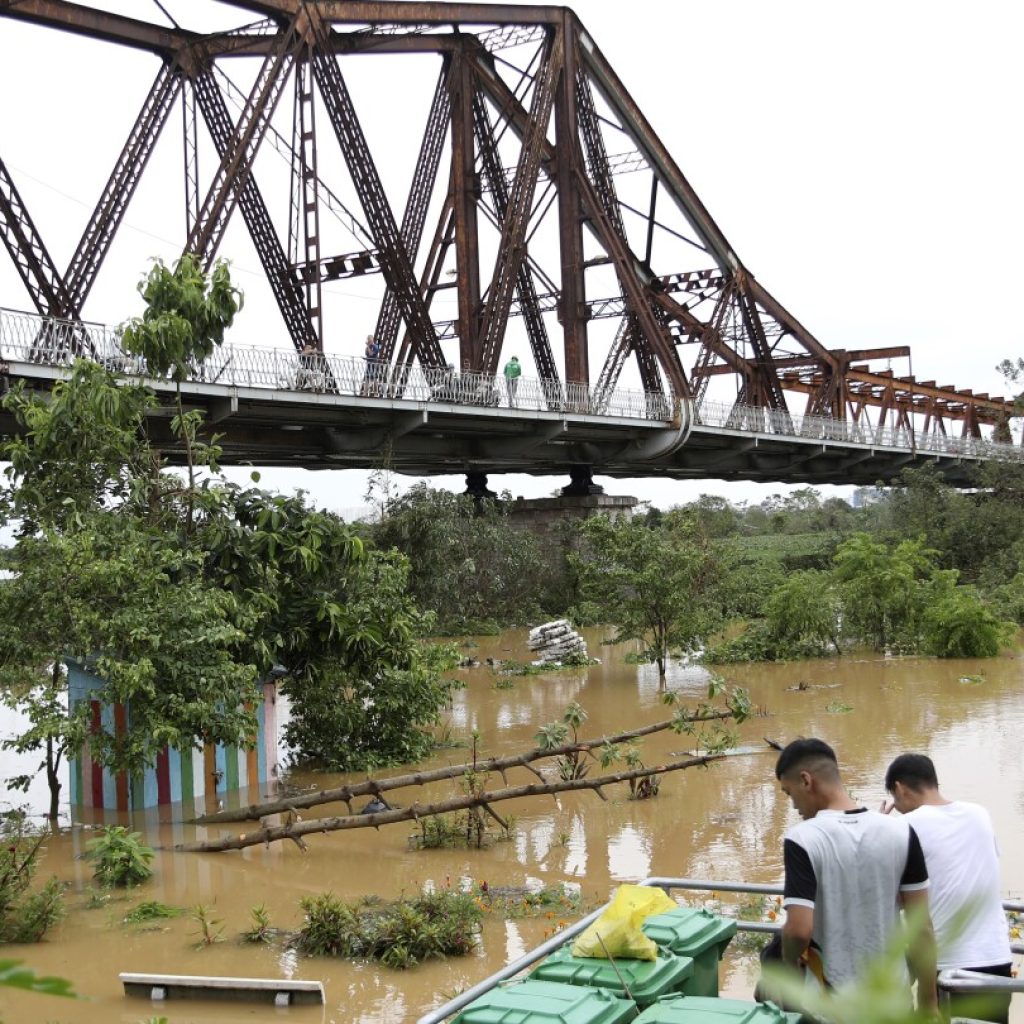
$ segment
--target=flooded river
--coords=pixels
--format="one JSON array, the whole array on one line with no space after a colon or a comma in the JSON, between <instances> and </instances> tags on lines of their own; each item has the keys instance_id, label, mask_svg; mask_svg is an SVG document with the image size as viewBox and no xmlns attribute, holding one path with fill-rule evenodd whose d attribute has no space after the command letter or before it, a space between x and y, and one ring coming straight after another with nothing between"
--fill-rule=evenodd
<instances>
[{"instance_id":1,"label":"flooded river","mask_svg":"<svg viewBox=\"0 0 1024 1024\"><path fill-rule=\"evenodd\" d=\"M265 905L275 928L295 929L301 924L300 897L327 891L350 900L372 892L388 899L432 885L478 882L507 886L577 885L588 903L602 903L618 883L655 875L776 882L782 878L781 838L796 816L775 784L771 752L735 758L664 777L658 798L643 802L628 801L625 787L609 791L607 803L591 792L501 804L501 813L514 815L514 839L479 850L413 850L407 824L309 837L305 855L292 844L222 854L157 854L154 879L127 896L104 897L92 890L90 866L79 858L90 833L81 827L66 828L48 844L40 875L55 874L68 884L68 916L41 945L4 948L2 955L22 958L39 973L68 976L84 999L75 1002L0 989L0 1018L10 1024L39 1021L66 1024L138 1024L157 1012L146 1001L124 999L116 976L122 971L321 979L327 992L327 1008L289 1010L173 1002L161 1011L171 1023L269 1021L405 1024L537 944L554 921L487 919L477 954L398 972L361 963L299 957L279 944L256 948L239 941L253 906ZM746 686L764 714L740 727L743 744L817 734L836 746L850 790L872 808L883 799L883 772L892 756L907 750L925 751L934 759L946 794L983 803L993 816L1002 850L1003 891L1018 899L1024 894L1024 651L978 662L873 658L725 668L726 681ZM530 749L538 726L559 718L569 702L578 700L589 714L585 736L612 733L666 718L653 667L625 664L625 649L601 646L601 632L588 631L587 641L602 663L591 668L518 678L506 689L487 666L459 671L467 686L457 694L448 718L453 739L478 731L483 757ZM205 903L223 926L223 942L197 949L197 925L188 915L147 928L122 925L125 912L145 898L186 908ZM155 846L215 833L182 824L166 813L124 820ZM472 656L528 660L525 630L482 640ZM753 960L727 954L722 974L725 993L749 999ZM687 749L690 740L662 732L645 740L642 759L651 765ZM707 684L699 671L676 668L668 684L698 700ZM468 749L455 747L438 755L431 765L463 762ZM1024 997L1017 996L1011 1020L1024 1024ZM317 777L317 785L336 785L353 777ZM457 783L439 786L438 796L458 793ZM35 789L32 801L44 808L44 794ZM509 773L510 784L533 777Z\"/></svg>"}]
</instances>

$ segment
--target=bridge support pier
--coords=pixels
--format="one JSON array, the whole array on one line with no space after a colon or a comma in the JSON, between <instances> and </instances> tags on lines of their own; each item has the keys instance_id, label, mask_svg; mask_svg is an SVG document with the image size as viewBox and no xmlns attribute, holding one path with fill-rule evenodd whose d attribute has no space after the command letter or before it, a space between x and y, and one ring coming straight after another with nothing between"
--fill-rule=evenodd
<instances>
[{"instance_id":1,"label":"bridge support pier","mask_svg":"<svg viewBox=\"0 0 1024 1024\"><path fill-rule=\"evenodd\" d=\"M561 489L560 494L564 497L580 497L605 494L604 488L593 481L592 466L584 464L575 464L570 467L570 483Z\"/></svg>"},{"instance_id":2,"label":"bridge support pier","mask_svg":"<svg viewBox=\"0 0 1024 1024\"><path fill-rule=\"evenodd\" d=\"M477 501L484 499L494 499L498 496L496 492L492 491L487 487L488 480L486 472L474 470L466 473L466 489L464 493L472 497Z\"/></svg>"}]
</instances>

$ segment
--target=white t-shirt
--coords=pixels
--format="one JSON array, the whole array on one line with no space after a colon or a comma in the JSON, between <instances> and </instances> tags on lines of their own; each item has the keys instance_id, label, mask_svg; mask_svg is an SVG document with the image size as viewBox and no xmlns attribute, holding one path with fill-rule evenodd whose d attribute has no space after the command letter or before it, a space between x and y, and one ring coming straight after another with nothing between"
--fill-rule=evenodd
<instances>
[{"instance_id":1,"label":"white t-shirt","mask_svg":"<svg viewBox=\"0 0 1024 1024\"><path fill-rule=\"evenodd\" d=\"M989 814L983 807L969 802L956 801L943 805L924 805L904 816L917 834L925 856L930 880L929 907L938 946L938 965L939 969L985 967L1011 963L1012 957L1008 935L1008 924L1001 904L998 850Z\"/></svg>"}]
</instances>

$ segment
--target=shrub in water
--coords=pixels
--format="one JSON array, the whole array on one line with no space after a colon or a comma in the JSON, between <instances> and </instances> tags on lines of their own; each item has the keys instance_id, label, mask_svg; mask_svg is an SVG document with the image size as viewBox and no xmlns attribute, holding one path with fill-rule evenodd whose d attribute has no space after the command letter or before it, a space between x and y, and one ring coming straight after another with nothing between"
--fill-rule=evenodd
<instances>
[{"instance_id":1,"label":"shrub in water","mask_svg":"<svg viewBox=\"0 0 1024 1024\"><path fill-rule=\"evenodd\" d=\"M32 892L28 891L37 866L37 858L46 834L34 831L27 823L22 812L11 812L0 817L0 942L26 943L40 941L48 929L62 917L64 912L61 887L56 878L51 878L40 891Z\"/></svg>"},{"instance_id":2,"label":"shrub in water","mask_svg":"<svg viewBox=\"0 0 1024 1024\"><path fill-rule=\"evenodd\" d=\"M475 947L482 911L471 894L444 890L388 904L367 900L355 903L346 903L329 893L303 899L300 904L305 914L305 925L298 934L296 944L301 951L311 954L373 959L395 968L406 968L427 959L466 954Z\"/></svg>"},{"instance_id":3,"label":"shrub in water","mask_svg":"<svg viewBox=\"0 0 1024 1024\"><path fill-rule=\"evenodd\" d=\"M148 879L153 873L148 863L154 858L154 850L140 841L141 833L133 832L122 826L111 826L103 829L99 837L88 842L86 856L95 862L94 877L102 884L112 886L129 886L138 884Z\"/></svg>"}]
</instances>

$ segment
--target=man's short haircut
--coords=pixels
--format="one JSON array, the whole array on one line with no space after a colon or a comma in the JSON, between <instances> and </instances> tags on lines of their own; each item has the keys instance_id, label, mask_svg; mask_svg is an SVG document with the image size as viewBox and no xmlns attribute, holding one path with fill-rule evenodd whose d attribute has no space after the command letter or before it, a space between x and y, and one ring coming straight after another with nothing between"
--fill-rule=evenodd
<instances>
[{"instance_id":1,"label":"man's short haircut","mask_svg":"<svg viewBox=\"0 0 1024 1024\"><path fill-rule=\"evenodd\" d=\"M814 738L802 738L793 741L784 748L777 761L775 771L777 779L795 770L806 770L816 773L822 772L833 777L838 777L838 763L834 750L822 740Z\"/></svg>"},{"instance_id":2,"label":"man's short haircut","mask_svg":"<svg viewBox=\"0 0 1024 1024\"><path fill-rule=\"evenodd\" d=\"M885 787L888 792L892 793L897 782L901 783L916 792L926 789L938 788L938 779L934 764L925 754L907 753L896 757L888 767L885 778Z\"/></svg>"}]
</instances>

